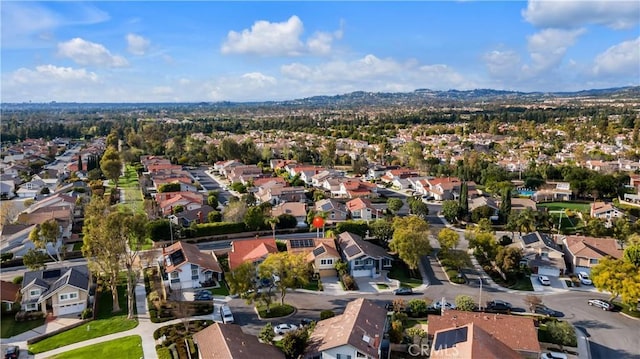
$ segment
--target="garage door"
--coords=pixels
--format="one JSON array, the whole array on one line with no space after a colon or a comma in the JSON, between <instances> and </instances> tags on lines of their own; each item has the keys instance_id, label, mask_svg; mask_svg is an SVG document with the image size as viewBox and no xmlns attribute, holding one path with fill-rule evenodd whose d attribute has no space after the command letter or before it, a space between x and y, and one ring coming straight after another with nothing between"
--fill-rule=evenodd
<instances>
[{"instance_id":1,"label":"garage door","mask_svg":"<svg viewBox=\"0 0 640 359\"><path fill-rule=\"evenodd\" d=\"M538 274L541 275L558 277L560 273L559 274L559 269L552 267L544 267L544 266L538 268Z\"/></svg>"},{"instance_id":2,"label":"garage door","mask_svg":"<svg viewBox=\"0 0 640 359\"><path fill-rule=\"evenodd\" d=\"M64 315L78 313L82 312L85 308L85 304L83 303L76 303L74 304L70 304L62 305L58 307L57 314L53 313L56 315Z\"/></svg>"}]
</instances>

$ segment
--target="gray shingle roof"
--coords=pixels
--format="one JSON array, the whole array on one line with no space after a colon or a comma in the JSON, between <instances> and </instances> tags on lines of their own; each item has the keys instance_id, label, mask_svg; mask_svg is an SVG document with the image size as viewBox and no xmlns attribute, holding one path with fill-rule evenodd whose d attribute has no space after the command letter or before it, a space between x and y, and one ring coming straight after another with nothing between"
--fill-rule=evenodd
<instances>
[{"instance_id":1,"label":"gray shingle roof","mask_svg":"<svg viewBox=\"0 0 640 359\"><path fill-rule=\"evenodd\" d=\"M66 285L70 285L83 290L89 290L89 282L88 267L85 265L81 265L67 268L44 270L26 272L23 279L23 283L29 283L22 288L25 288L33 283L46 289L41 295L39 301L46 299L49 296L60 288Z\"/></svg>"}]
</instances>

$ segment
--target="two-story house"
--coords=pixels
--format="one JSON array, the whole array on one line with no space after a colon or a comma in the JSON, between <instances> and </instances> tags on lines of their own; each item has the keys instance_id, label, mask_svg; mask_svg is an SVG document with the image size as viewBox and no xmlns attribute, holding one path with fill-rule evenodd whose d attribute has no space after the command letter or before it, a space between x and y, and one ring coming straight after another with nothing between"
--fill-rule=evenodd
<instances>
[{"instance_id":1,"label":"two-story house","mask_svg":"<svg viewBox=\"0 0 640 359\"><path fill-rule=\"evenodd\" d=\"M622 258L623 250L619 246L614 238L599 238L580 236L566 236L563 240L565 255L571 270L575 273L582 271L589 273L591 268L598 264L601 259L605 257L610 257L616 259Z\"/></svg>"},{"instance_id":2,"label":"two-story house","mask_svg":"<svg viewBox=\"0 0 640 359\"><path fill-rule=\"evenodd\" d=\"M364 240L358 235L348 232L343 232L337 237L338 247L343 259L349 266L350 275L354 277L370 277L375 278L380 276L382 271L390 269L392 265L392 256L388 254L384 248Z\"/></svg>"},{"instance_id":3,"label":"two-story house","mask_svg":"<svg viewBox=\"0 0 640 359\"><path fill-rule=\"evenodd\" d=\"M523 249L523 259L527 260L527 264L534 274L552 276L557 277L564 274L566 269L563 250L558 245L555 241L552 235L535 231L537 232L528 233L522 236L518 242Z\"/></svg>"},{"instance_id":4,"label":"two-story house","mask_svg":"<svg viewBox=\"0 0 640 359\"><path fill-rule=\"evenodd\" d=\"M316 212L323 212L327 214L326 221L328 223L333 223L346 220L348 215L347 207L342 203L334 199L325 199L315 202L315 208Z\"/></svg>"},{"instance_id":5,"label":"two-story house","mask_svg":"<svg viewBox=\"0 0 640 359\"><path fill-rule=\"evenodd\" d=\"M27 311L35 311L39 310L46 314L51 313L55 316L67 315L81 313L87 306L89 298L89 292L90 284L88 267L84 265L67 268L51 269L25 272L23 279L23 286L21 290L22 300L22 310Z\"/></svg>"},{"instance_id":6,"label":"two-story house","mask_svg":"<svg viewBox=\"0 0 640 359\"><path fill-rule=\"evenodd\" d=\"M357 198L347 202L346 205L352 219L366 220L367 221L380 218L383 216L383 210L380 209L373 206L372 202L370 200L363 198Z\"/></svg>"},{"instance_id":7,"label":"two-story house","mask_svg":"<svg viewBox=\"0 0 640 359\"><path fill-rule=\"evenodd\" d=\"M387 310L368 299L360 298L347 304L343 314L317 322L313 332L309 338L307 347L303 355L304 359L346 359L350 358L377 359L386 358L385 354L382 349L384 335L388 328Z\"/></svg>"},{"instance_id":8,"label":"two-story house","mask_svg":"<svg viewBox=\"0 0 640 359\"><path fill-rule=\"evenodd\" d=\"M612 203L607 203L599 201L590 204L590 216L594 218L598 218L606 221L605 226L609 228L612 226L612 221L617 218L621 218L625 216L625 213L618 208L614 207Z\"/></svg>"},{"instance_id":9,"label":"two-story house","mask_svg":"<svg viewBox=\"0 0 640 359\"><path fill-rule=\"evenodd\" d=\"M287 251L294 254L306 254L306 260L311 266L315 275L322 277L334 277L338 275L334 265L341 259L340 255L337 250L334 238L305 238L303 239L291 239L287 241Z\"/></svg>"},{"instance_id":10,"label":"two-story house","mask_svg":"<svg viewBox=\"0 0 640 359\"><path fill-rule=\"evenodd\" d=\"M167 285L173 290L187 288L214 287L219 286L223 275L223 271L214 252L212 251L200 251L196 245L184 242L177 242L163 249L163 253L162 260L160 264L167 278L165 285Z\"/></svg>"}]
</instances>

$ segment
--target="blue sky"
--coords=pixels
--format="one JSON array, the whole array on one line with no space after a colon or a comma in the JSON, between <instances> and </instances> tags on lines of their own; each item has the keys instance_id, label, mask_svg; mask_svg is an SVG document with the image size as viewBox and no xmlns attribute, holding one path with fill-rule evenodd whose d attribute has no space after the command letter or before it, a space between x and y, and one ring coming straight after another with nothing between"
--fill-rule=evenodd
<instances>
[{"instance_id":1,"label":"blue sky","mask_svg":"<svg viewBox=\"0 0 640 359\"><path fill-rule=\"evenodd\" d=\"M438 90L486 88L527 91L566 91L634 85L640 85L640 1L534 1L490 1L335 2L218 2L214 1L180 2L157 1L59 2L1 1L1 98L3 102L47 101L100 102L168 102L277 100L346 93L359 90L393 92L427 88Z\"/></svg>"}]
</instances>

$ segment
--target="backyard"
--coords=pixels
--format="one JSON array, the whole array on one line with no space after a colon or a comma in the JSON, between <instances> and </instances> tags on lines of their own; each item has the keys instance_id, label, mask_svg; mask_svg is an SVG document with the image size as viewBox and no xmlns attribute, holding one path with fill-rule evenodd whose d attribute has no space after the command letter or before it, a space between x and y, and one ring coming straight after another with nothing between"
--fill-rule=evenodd
<instances>
[{"instance_id":1,"label":"backyard","mask_svg":"<svg viewBox=\"0 0 640 359\"><path fill-rule=\"evenodd\" d=\"M121 276L121 282L118 288L118 292L119 302L122 309L119 313L111 313L113 303L111 293L107 291L102 292L99 296L97 307L97 312L96 319L79 326L33 344L29 346L29 351L35 354L44 352L68 345L74 343L132 329L138 325L137 320L133 319L131 320L127 319L126 285L124 280L125 276Z\"/></svg>"},{"instance_id":2,"label":"backyard","mask_svg":"<svg viewBox=\"0 0 640 359\"><path fill-rule=\"evenodd\" d=\"M50 357L53 359L73 359L96 358L115 358L138 359L143 357L143 351L141 345L141 340L140 336L134 335L113 340L76 349Z\"/></svg>"},{"instance_id":3,"label":"backyard","mask_svg":"<svg viewBox=\"0 0 640 359\"><path fill-rule=\"evenodd\" d=\"M540 203L536 206L540 208L547 208L548 212L552 219L554 226L560 225L560 232L570 234L575 233L584 227L584 222L577 214L577 212L588 213L590 209L589 203L561 202L549 202L547 203Z\"/></svg>"}]
</instances>

